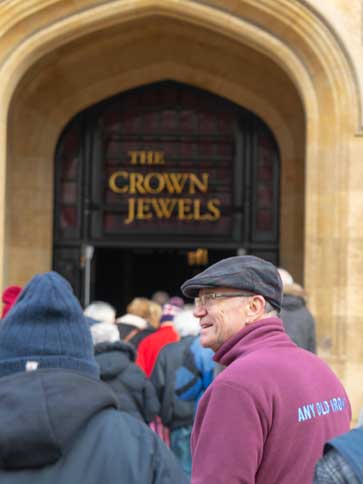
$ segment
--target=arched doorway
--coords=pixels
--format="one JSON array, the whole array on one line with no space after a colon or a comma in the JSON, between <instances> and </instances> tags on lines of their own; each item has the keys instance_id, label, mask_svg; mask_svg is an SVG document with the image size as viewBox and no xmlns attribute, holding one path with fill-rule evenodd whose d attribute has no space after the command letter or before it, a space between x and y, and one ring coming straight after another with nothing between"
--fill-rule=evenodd
<instances>
[{"instance_id":1,"label":"arched doorway","mask_svg":"<svg viewBox=\"0 0 363 484\"><path fill-rule=\"evenodd\" d=\"M55 145L62 128L75 113L118 92L162 79L173 79L207 89L255 112L272 128L281 149L280 263L292 273L299 282L304 282L310 295L309 302L318 321L318 339L328 344L318 344L323 355L345 381L357 413L363 398L358 383L362 368L361 347L358 343L362 286L361 267L360 181L361 177L361 94L354 45L343 40L340 29L331 22L340 16L322 15L323 6L309 2L235 1L175 2L134 0L129 2L53 2L44 9L44 2L32 2L32 8L26 8L23 1L15 3L3 19L4 29L1 53L0 121L0 256L2 263L0 282L2 286L12 283L25 284L35 272L50 270L52 263L53 239L52 222L54 213L53 166Z\"/></svg>"},{"instance_id":2,"label":"arched doorway","mask_svg":"<svg viewBox=\"0 0 363 484\"><path fill-rule=\"evenodd\" d=\"M165 81L121 93L78 114L63 131L56 151L55 174L54 268L69 278L84 304L93 298L110 300L122 311L128 300L137 295L149 297L156 289L165 289L177 294L180 283L204 265L237 253L255 254L279 264L279 152L275 139L267 125L257 116L221 97L182 83Z\"/></svg>"}]
</instances>

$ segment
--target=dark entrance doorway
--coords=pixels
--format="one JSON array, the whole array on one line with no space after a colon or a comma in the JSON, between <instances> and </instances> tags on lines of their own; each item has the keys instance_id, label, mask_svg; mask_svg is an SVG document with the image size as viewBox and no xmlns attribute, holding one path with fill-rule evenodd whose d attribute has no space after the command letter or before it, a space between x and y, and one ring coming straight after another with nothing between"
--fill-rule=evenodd
<instances>
[{"instance_id":1,"label":"dark entrance doorway","mask_svg":"<svg viewBox=\"0 0 363 484\"><path fill-rule=\"evenodd\" d=\"M207 264L211 264L223 258L236 255L236 250L209 250L205 252L206 264L198 264L197 261L190 260L197 250L178 249L145 248L135 249L97 248L94 257L94 266L95 270L93 294L95 299L107 301L117 308L118 314L122 314L125 310L126 306L136 296L150 298L156 290L165 290L171 295L181 296L180 289L180 284L202 270Z\"/></svg>"},{"instance_id":2,"label":"dark entrance doorway","mask_svg":"<svg viewBox=\"0 0 363 484\"><path fill-rule=\"evenodd\" d=\"M279 256L279 189L280 167L278 146L268 126L254 114L222 98L205 91L173 81L165 81L125 92L89 108L75 117L65 128L57 146L55 163L54 268L69 279L83 304L94 298L110 300L121 310L127 301L137 295L150 296L154 290L163 289L176 294L181 282L205 266L193 266L193 253L188 264L184 261L187 253L198 247L208 251L208 264L241 251L260 256L278 264Z\"/></svg>"}]
</instances>

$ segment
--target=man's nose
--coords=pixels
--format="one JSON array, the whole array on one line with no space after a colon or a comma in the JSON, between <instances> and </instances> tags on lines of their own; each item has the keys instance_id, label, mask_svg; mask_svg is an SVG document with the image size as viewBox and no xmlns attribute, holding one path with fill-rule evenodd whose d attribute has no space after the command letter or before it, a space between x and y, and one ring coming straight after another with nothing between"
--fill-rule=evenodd
<instances>
[{"instance_id":1,"label":"man's nose","mask_svg":"<svg viewBox=\"0 0 363 484\"><path fill-rule=\"evenodd\" d=\"M199 306L195 305L194 308L193 313L194 317L199 318L206 314L206 308L203 306Z\"/></svg>"}]
</instances>

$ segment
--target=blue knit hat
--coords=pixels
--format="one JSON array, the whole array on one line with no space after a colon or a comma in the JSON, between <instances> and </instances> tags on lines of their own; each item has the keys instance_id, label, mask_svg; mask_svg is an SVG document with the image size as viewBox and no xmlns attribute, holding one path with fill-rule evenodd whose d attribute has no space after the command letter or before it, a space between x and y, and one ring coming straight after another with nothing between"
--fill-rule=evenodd
<instances>
[{"instance_id":1,"label":"blue knit hat","mask_svg":"<svg viewBox=\"0 0 363 484\"><path fill-rule=\"evenodd\" d=\"M93 345L90 330L79 303L74 295L70 285L65 279L55 272L35 275L24 289L10 312L2 321L0 328L0 377L10 374L36 368L59 368L75 370L93 376L99 376L98 366L94 358Z\"/></svg>"}]
</instances>

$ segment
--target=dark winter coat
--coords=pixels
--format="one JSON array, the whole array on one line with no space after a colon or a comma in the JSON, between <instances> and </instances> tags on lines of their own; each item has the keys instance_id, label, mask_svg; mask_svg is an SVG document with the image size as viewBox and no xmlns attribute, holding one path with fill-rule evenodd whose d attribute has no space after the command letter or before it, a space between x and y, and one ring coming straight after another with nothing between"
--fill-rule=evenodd
<instances>
[{"instance_id":1,"label":"dark winter coat","mask_svg":"<svg viewBox=\"0 0 363 484\"><path fill-rule=\"evenodd\" d=\"M161 484L180 483L187 484L187 481L174 458L157 436L142 422L118 410L116 397L104 383L94 378L85 376L71 370L57 370L46 369L25 373L19 373L0 379L0 482L8 484L141 484Z\"/></svg>"},{"instance_id":2,"label":"dark winter coat","mask_svg":"<svg viewBox=\"0 0 363 484\"><path fill-rule=\"evenodd\" d=\"M363 484L363 428L359 427L354 429L347 433L339 436L326 444L324 448L324 457L318 461L315 471L314 484L326 484L330 483L339 484Z\"/></svg>"},{"instance_id":3,"label":"dark winter coat","mask_svg":"<svg viewBox=\"0 0 363 484\"><path fill-rule=\"evenodd\" d=\"M150 378L156 390L161 406L159 414L162 420L163 424L173 430L174 429L183 426L192 425L194 413L194 403L190 401L183 401L177 397L175 392L176 378L176 371L182 366L185 351L197 337L193 336L187 336L178 342L169 344L162 348L155 364Z\"/></svg>"},{"instance_id":4,"label":"dark winter coat","mask_svg":"<svg viewBox=\"0 0 363 484\"><path fill-rule=\"evenodd\" d=\"M121 340L125 340L129 343L135 348L137 349L141 342L148 336L154 333L156 329L150 326L144 329L140 329L130 324L122 323L123 324L118 323L117 326Z\"/></svg>"},{"instance_id":5,"label":"dark winter coat","mask_svg":"<svg viewBox=\"0 0 363 484\"><path fill-rule=\"evenodd\" d=\"M135 417L143 419L147 423L151 422L158 414L160 406L154 387L141 370L134 362L136 357L134 348L130 345L121 341L113 343L101 343L95 346L95 354L96 360L100 368L101 379L113 390L117 397L120 409Z\"/></svg>"},{"instance_id":6,"label":"dark winter coat","mask_svg":"<svg viewBox=\"0 0 363 484\"><path fill-rule=\"evenodd\" d=\"M299 285L294 284L285 288L284 287L284 292L280 317L282 319L284 326L286 332L290 337L298 346L311 352L316 353L315 321L306 305L304 291Z\"/></svg>"}]
</instances>

